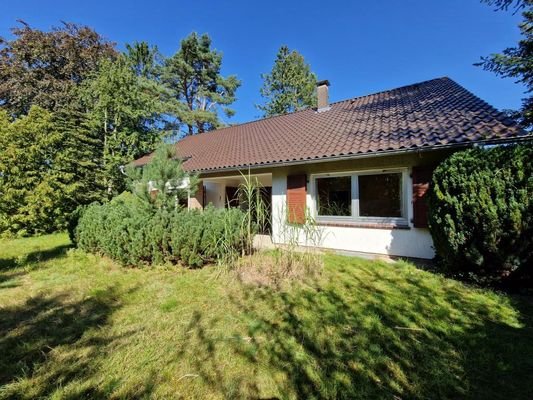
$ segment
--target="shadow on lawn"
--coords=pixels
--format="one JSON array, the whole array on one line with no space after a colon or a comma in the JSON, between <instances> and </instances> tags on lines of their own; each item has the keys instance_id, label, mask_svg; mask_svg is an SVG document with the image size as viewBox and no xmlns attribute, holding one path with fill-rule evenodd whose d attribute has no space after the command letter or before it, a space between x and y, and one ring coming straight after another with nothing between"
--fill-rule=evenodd
<instances>
[{"instance_id":1,"label":"shadow on lawn","mask_svg":"<svg viewBox=\"0 0 533 400\"><path fill-rule=\"evenodd\" d=\"M47 249L41 250L36 250L28 253L23 257L18 259L14 257L10 258L0 258L0 271L7 270L17 267L21 267L34 262L43 262L55 258L61 257L65 255L67 250L73 247L71 244L66 245L61 245Z\"/></svg>"},{"instance_id":2,"label":"shadow on lawn","mask_svg":"<svg viewBox=\"0 0 533 400\"><path fill-rule=\"evenodd\" d=\"M18 279L26 274L26 271L16 270L12 270L16 267L25 267L31 264L31 263L42 262L60 257L64 257L68 249L72 247L72 245L61 245L43 250L37 250L27 253L23 257L17 258L0 258L0 289L12 288L20 286Z\"/></svg>"},{"instance_id":3,"label":"shadow on lawn","mask_svg":"<svg viewBox=\"0 0 533 400\"><path fill-rule=\"evenodd\" d=\"M196 369L204 381L226 398L338 398L496 398L531 399L533 394L531 379L533 371L533 306L530 298L514 299L512 305L500 297L485 295L457 284L430 285L416 274L398 279L390 278L369 267L365 267L364 274L354 274L349 265L345 269L340 268L330 281L319 285L315 282L296 290L277 292L267 289L243 288L230 297L248 323L247 335L215 332L216 321L205 321L198 312L193 316L189 327L196 341ZM229 376L223 366L232 362L231 357L242 357L255 367L240 376ZM264 379L265 370L276 393L261 393L257 383Z\"/></svg>"},{"instance_id":4,"label":"shadow on lawn","mask_svg":"<svg viewBox=\"0 0 533 400\"><path fill-rule=\"evenodd\" d=\"M48 397L58 390L73 383L75 393L69 393L68 398L105 398L114 388L100 388L91 379L105 350L105 346L121 337L105 335L102 329L107 323L112 313L120 307L120 295L112 286L92 296L78 301L72 301L71 295L66 293L50 296L40 295L28 299L24 305L0 308L0 398L35 398Z\"/></svg>"}]
</instances>

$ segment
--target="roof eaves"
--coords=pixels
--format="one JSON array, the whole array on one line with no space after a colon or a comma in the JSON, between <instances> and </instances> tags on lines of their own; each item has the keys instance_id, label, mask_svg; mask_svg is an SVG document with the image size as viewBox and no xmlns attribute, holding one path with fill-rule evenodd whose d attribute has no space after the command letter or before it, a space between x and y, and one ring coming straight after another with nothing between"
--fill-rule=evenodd
<instances>
[{"instance_id":1,"label":"roof eaves","mask_svg":"<svg viewBox=\"0 0 533 400\"><path fill-rule=\"evenodd\" d=\"M245 169L256 169L310 164L316 162L331 162L343 160L349 160L373 157L387 156L391 155L411 153L418 153L442 150L467 148L477 146L483 146L499 144L506 144L519 142L533 140L533 134L527 134L527 135L510 138L482 140L484 141L453 143L442 145L431 145L425 144L421 146L389 150L381 150L362 153L351 153L333 156L317 156L313 158L274 161L250 164L208 168L195 170L191 168L190 172L203 173L238 171Z\"/></svg>"}]
</instances>

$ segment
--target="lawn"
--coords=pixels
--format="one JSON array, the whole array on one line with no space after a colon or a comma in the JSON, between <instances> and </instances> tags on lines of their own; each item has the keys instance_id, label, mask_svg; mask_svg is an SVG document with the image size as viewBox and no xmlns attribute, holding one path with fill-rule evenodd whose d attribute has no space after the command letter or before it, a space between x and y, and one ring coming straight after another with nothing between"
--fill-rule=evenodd
<instances>
[{"instance_id":1,"label":"lawn","mask_svg":"<svg viewBox=\"0 0 533 400\"><path fill-rule=\"evenodd\" d=\"M37 238L0 241L0 398L221 398L383 398L396 399L426 398L533 399L533 300L529 297L517 297L476 289L417 268L404 262L394 264L328 255L323 273L317 278L279 290L244 286L232 273L212 267L194 270L123 268L110 261L69 248L67 235L61 234Z\"/></svg>"}]
</instances>

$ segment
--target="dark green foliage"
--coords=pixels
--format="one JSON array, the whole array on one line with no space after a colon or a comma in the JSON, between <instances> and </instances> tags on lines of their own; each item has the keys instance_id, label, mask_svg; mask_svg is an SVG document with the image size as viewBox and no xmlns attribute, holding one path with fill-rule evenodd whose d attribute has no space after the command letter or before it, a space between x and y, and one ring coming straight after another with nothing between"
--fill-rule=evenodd
<instances>
[{"instance_id":1,"label":"dark green foliage","mask_svg":"<svg viewBox=\"0 0 533 400\"><path fill-rule=\"evenodd\" d=\"M170 100L174 100L174 107L171 113L176 116L174 128L182 124L186 127L185 135L191 135L208 131L215 129L223 125L219 117L221 113L228 117L234 116L234 111L229 107L235 100L235 93L241 83L234 74L226 77L221 76L222 54L216 50L211 48L211 39L207 34L199 35L193 33L181 41L180 48L174 55L164 60L161 78L170 95ZM173 128L171 122L169 128Z\"/></svg>"},{"instance_id":2,"label":"dark green foliage","mask_svg":"<svg viewBox=\"0 0 533 400\"><path fill-rule=\"evenodd\" d=\"M258 105L257 108L264 112L265 117L289 113L310 107L316 106L315 88L317 80L316 76L312 71L301 54L294 50L291 51L288 47L284 45L279 50L271 72L267 74L262 75L264 82L260 92L262 96L267 102L263 105Z\"/></svg>"},{"instance_id":3,"label":"dark green foliage","mask_svg":"<svg viewBox=\"0 0 533 400\"><path fill-rule=\"evenodd\" d=\"M533 252L533 146L529 144L483 149L473 149L454 154L436 169L433 176L433 188L429 197L429 221L436 251L442 263L449 271L482 283L510 282L532 278Z\"/></svg>"},{"instance_id":4,"label":"dark green foliage","mask_svg":"<svg viewBox=\"0 0 533 400\"><path fill-rule=\"evenodd\" d=\"M79 220L83 214L87 207L88 206L82 205L80 205L70 214L67 223L68 223L67 228L68 233L70 241L75 245L77 244L76 241L76 228L79 224Z\"/></svg>"},{"instance_id":5,"label":"dark green foliage","mask_svg":"<svg viewBox=\"0 0 533 400\"><path fill-rule=\"evenodd\" d=\"M180 51L166 60L155 47L141 41L127 46L125 54L118 54L113 44L88 27L67 23L47 31L34 29L22 21L22 26L12 30L14 38L10 40L0 38L0 199L0 235L30 235L65 229L76 222L77 215L72 214L77 207L110 199L126 190L127 177L123 170L131 161L150 152L169 135L174 135L179 127L186 126L189 133L203 132L220 126L219 114L232 115L233 111L227 107L235 100L235 92L240 83L235 76L221 77L222 54L211 48L210 37L193 34L181 42ZM178 181L183 174L156 182L159 193L153 205L159 209L163 199L173 209L177 200L184 200L184 190L167 196L165 183ZM194 176L188 176L192 187L197 183ZM141 180L154 172L148 168Z\"/></svg>"},{"instance_id":6,"label":"dark green foliage","mask_svg":"<svg viewBox=\"0 0 533 400\"><path fill-rule=\"evenodd\" d=\"M78 114L73 106L60 112L52 113L34 105L27 114L11 122L5 111L0 110L0 198L0 232L9 235L28 235L46 233L67 228L70 215L78 206L100 200L103 192L99 177L99 165L97 159L99 148L84 125L83 115Z\"/></svg>"},{"instance_id":7,"label":"dark green foliage","mask_svg":"<svg viewBox=\"0 0 533 400\"><path fill-rule=\"evenodd\" d=\"M101 166L105 186L109 196L119 194L125 189L126 177L122 171L121 167L152 150L160 138L158 124L160 113L164 111L164 106L160 101L161 87L155 82L140 76L136 75L126 57L121 57L113 61L105 61L100 64L99 70L81 85L80 91L81 97L88 110L87 117L91 130L96 133L102 147Z\"/></svg>"},{"instance_id":8,"label":"dark green foliage","mask_svg":"<svg viewBox=\"0 0 533 400\"><path fill-rule=\"evenodd\" d=\"M209 207L202 211L181 209L171 210L163 208L155 210L146 208L138 198L127 192L104 205L93 204L88 207L83 214L76 229L75 239L79 247L87 251L105 255L123 264L136 266L153 264L172 263L195 267L221 259L226 251L242 252L245 245L245 233L242 229L243 212L237 209L217 209ZM223 238L225 247L220 245Z\"/></svg>"},{"instance_id":9,"label":"dark green foliage","mask_svg":"<svg viewBox=\"0 0 533 400\"><path fill-rule=\"evenodd\" d=\"M528 97L524 98L521 110L517 111L511 111L510 115L516 118L525 128L533 128L533 17L533 0L518 0L515 2L511 0L486 0L484 1L501 9L505 9L514 4L516 9L524 9L523 16L524 20L519 25L522 37L517 46L504 49L500 54L493 54L487 57L482 57L481 62L475 65L481 66L486 70L491 71L502 77L509 77L514 79L525 86Z\"/></svg>"},{"instance_id":10,"label":"dark green foliage","mask_svg":"<svg viewBox=\"0 0 533 400\"><path fill-rule=\"evenodd\" d=\"M149 163L141 168L130 165L126 173L128 177L130 189L138 198L151 207L173 209L181 202L187 201L188 195L194 195L198 184L198 180L196 175L185 172L182 167L181 162L177 157L175 146L167 144L161 144L155 151Z\"/></svg>"},{"instance_id":11,"label":"dark green foliage","mask_svg":"<svg viewBox=\"0 0 533 400\"><path fill-rule=\"evenodd\" d=\"M147 42L143 41L141 42L135 42L132 44L126 44L126 49L125 56L132 68L135 74L147 78L155 78L158 74L163 56L159 52L157 46L150 46Z\"/></svg>"}]
</instances>

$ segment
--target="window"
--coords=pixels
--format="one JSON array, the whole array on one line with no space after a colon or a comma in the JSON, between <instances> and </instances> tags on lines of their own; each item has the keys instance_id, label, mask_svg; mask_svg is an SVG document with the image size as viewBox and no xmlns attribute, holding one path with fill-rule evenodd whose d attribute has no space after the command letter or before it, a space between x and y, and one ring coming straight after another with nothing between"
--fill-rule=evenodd
<instances>
[{"instance_id":1,"label":"window","mask_svg":"<svg viewBox=\"0 0 533 400\"><path fill-rule=\"evenodd\" d=\"M405 198L407 192L404 188L406 172L396 170L376 173L370 172L321 176L319 175L314 178L315 188L316 212L319 220L326 220L330 218L334 220L342 220L358 222L373 222L398 223L407 224L407 218L405 208L407 202Z\"/></svg>"},{"instance_id":2,"label":"window","mask_svg":"<svg viewBox=\"0 0 533 400\"><path fill-rule=\"evenodd\" d=\"M351 216L351 176L343 176L341 177L335 177L319 178L315 181L317 182L318 215L323 216Z\"/></svg>"},{"instance_id":3,"label":"window","mask_svg":"<svg viewBox=\"0 0 533 400\"><path fill-rule=\"evenodd\" d=\"M389 174L363 175L358 176L359 200L359 216L366 217L402 217L401 196L401 173L387 173Z\"/></svg>"}]
</instances>

